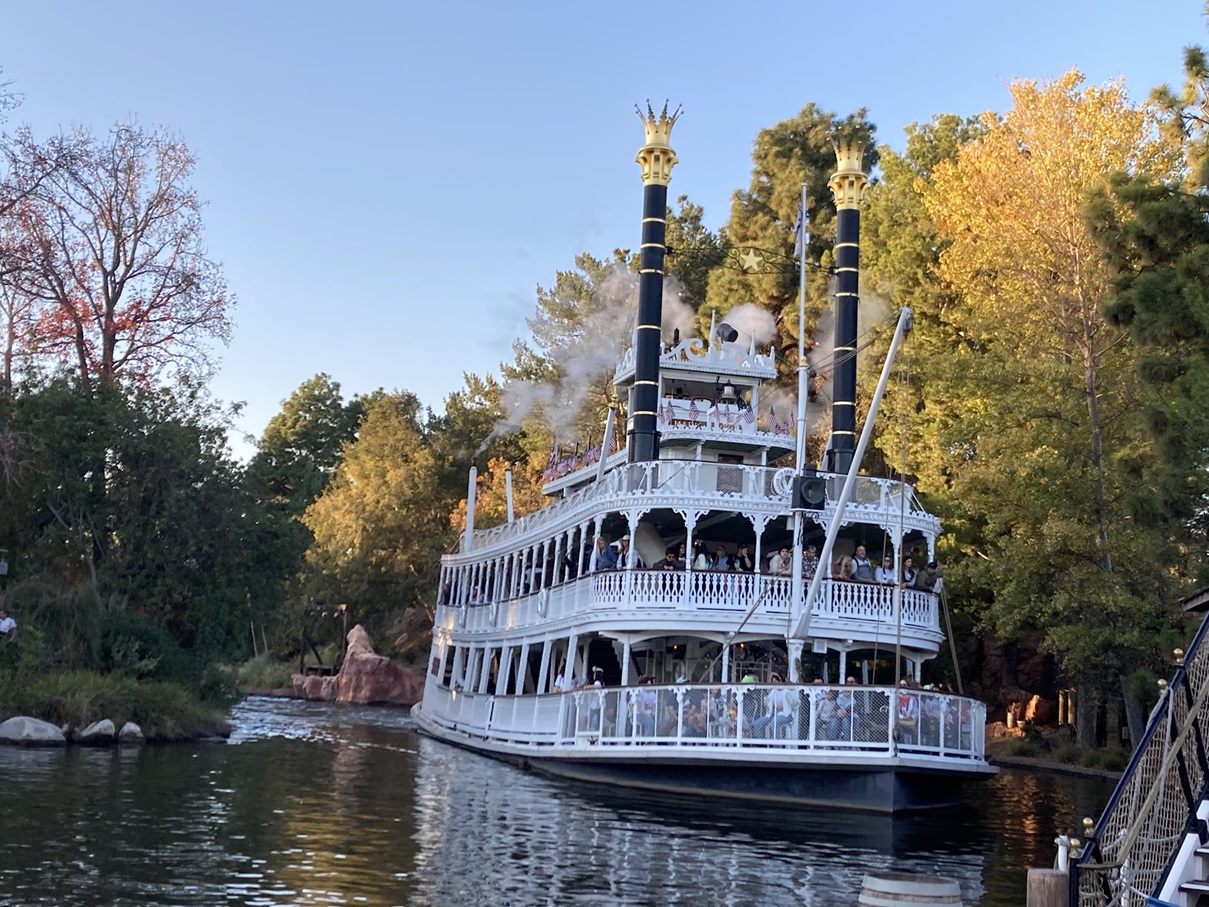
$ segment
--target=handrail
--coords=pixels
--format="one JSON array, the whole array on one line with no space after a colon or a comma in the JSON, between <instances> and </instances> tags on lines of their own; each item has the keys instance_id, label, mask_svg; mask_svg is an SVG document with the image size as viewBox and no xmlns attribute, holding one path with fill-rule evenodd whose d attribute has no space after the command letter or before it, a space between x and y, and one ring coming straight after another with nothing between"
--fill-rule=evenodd
<instances>
[{"instance_id":1,"label":"handrail","mask_svg":"<svg viewBox=\"0 0 1209 907\"><path fill-rule=\"evenodd\" d=\"M1196 810L1209 782L1204 750L1205 732L1202 712L1209 701L1209 647L1203 644L1209 623L1203 621L1187 651L1183 665L1178 666L1167 689L1150 716L1147 728L1082 852L1071 861L1070 902L1073 907L1106 907L1128 901L1132 893L1143 899L1157 893L1171 870L1179 843L1196 818ZM1178 784L1170 775L1179 774Z\"/></svg>"}]
</instances>

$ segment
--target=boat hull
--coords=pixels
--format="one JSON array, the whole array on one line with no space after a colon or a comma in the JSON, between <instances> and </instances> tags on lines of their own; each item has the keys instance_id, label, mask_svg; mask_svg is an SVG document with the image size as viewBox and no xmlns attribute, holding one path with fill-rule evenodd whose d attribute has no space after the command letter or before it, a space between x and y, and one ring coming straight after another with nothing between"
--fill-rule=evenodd
<instances>
[{"instance_id":1,"label":"boat hull","mask_svg":"<svg viewBox=\"0 0 1209 907\"><path fill-rule=\"evenodd\" d=\"M693 755L678 747L652 743L640 752L586 752L576 747L524 747L441 726L426 720L419 705L412 711L421 732L429 737L558 778L670 794L766 802L809 808L834 808L888 814L905 814L954 808L961 803L963 781L977 781L994 775L997 769L979 761L940 767L915 763L904 757L887 757L856 765L848 753L836 751L832 757L791 753L753 755L737 749L730 752Z\"/></svg>"}]
</instances>

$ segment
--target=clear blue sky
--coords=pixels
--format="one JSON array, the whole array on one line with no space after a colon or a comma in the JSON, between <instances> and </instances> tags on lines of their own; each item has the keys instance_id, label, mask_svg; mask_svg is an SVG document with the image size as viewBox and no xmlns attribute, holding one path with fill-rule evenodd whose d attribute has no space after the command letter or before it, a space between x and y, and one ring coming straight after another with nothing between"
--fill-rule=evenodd
<instances>
[{"instance_id":1,"label":"clear blue sky","mask_svg":"<svg viewBox=\"0 0 1209 907\"><path fill-rule=\"evenodd\" d=\"M643 139L634 102L684 104L673 142L680 159L670 190L703 205L711 228L726 222L731 193L749 182L751 144L758 130L795 114L810 101L841 115L866 106L883 142L902 148L904 127L937 114L1004 110L1012 77L1052 78L1077 65L1095 83L1122 75L1138 101L1160 82L1179 83L1184 45L1208 42L1200 0L1017 0L1013 2L871 0L860 14L837 15L837 2L669 2L650 4L539 2L286 2L263 0L76 2L41 0L6 7L0 64L25 102L8 124L29 123L40 137L79 122L100 129L129 116L177 130L200 158L195 184L206 201L207 242L239 299L234 337L212 389L219 399L247 401L239 429L257 437L285 397L316 371L331 373L348 396L382 387L408 389L439 411L466 371L495 374L533 310L536 289L585 250L599 255L638 244L642 184L633 158Z\"/></svg>"}]
</instances>

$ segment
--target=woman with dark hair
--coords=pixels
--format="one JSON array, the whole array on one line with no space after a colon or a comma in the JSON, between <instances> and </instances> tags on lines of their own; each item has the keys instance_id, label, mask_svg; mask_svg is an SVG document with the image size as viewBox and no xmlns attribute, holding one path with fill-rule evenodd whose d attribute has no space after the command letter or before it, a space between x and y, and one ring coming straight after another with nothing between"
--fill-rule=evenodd
<instances>
[{"instance_id":1,"label":"woman with dark hair","mask_svg":"<svg viewBox=\"0 0 1209 907\"><path fill-rule=\"evenodd\" d=\"M696 570L709 570L713 568L714 562L712 556L709 554L707 545L703 542L697 542L694 547L694 558L692 566Z\"/></svg>"}]
</instances>

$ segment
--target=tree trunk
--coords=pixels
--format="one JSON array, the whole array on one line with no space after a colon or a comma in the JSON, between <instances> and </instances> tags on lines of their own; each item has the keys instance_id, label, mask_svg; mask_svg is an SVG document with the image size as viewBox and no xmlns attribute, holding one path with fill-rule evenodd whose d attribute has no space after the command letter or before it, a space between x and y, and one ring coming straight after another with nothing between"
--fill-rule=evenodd
<instances>
[{"instance_id":1,"label":"tree trunk","mask_svg":"<svg viewBox=\"0 0 1209 907\"><path fill-rule=\"evenodd\" d=\"M1081 681L1077 686L1075 723L1076 727L1076 745L1081 749L1090 749L1095 747L1096 698L1090 684Z\"/></svg>"}]
</instances>

